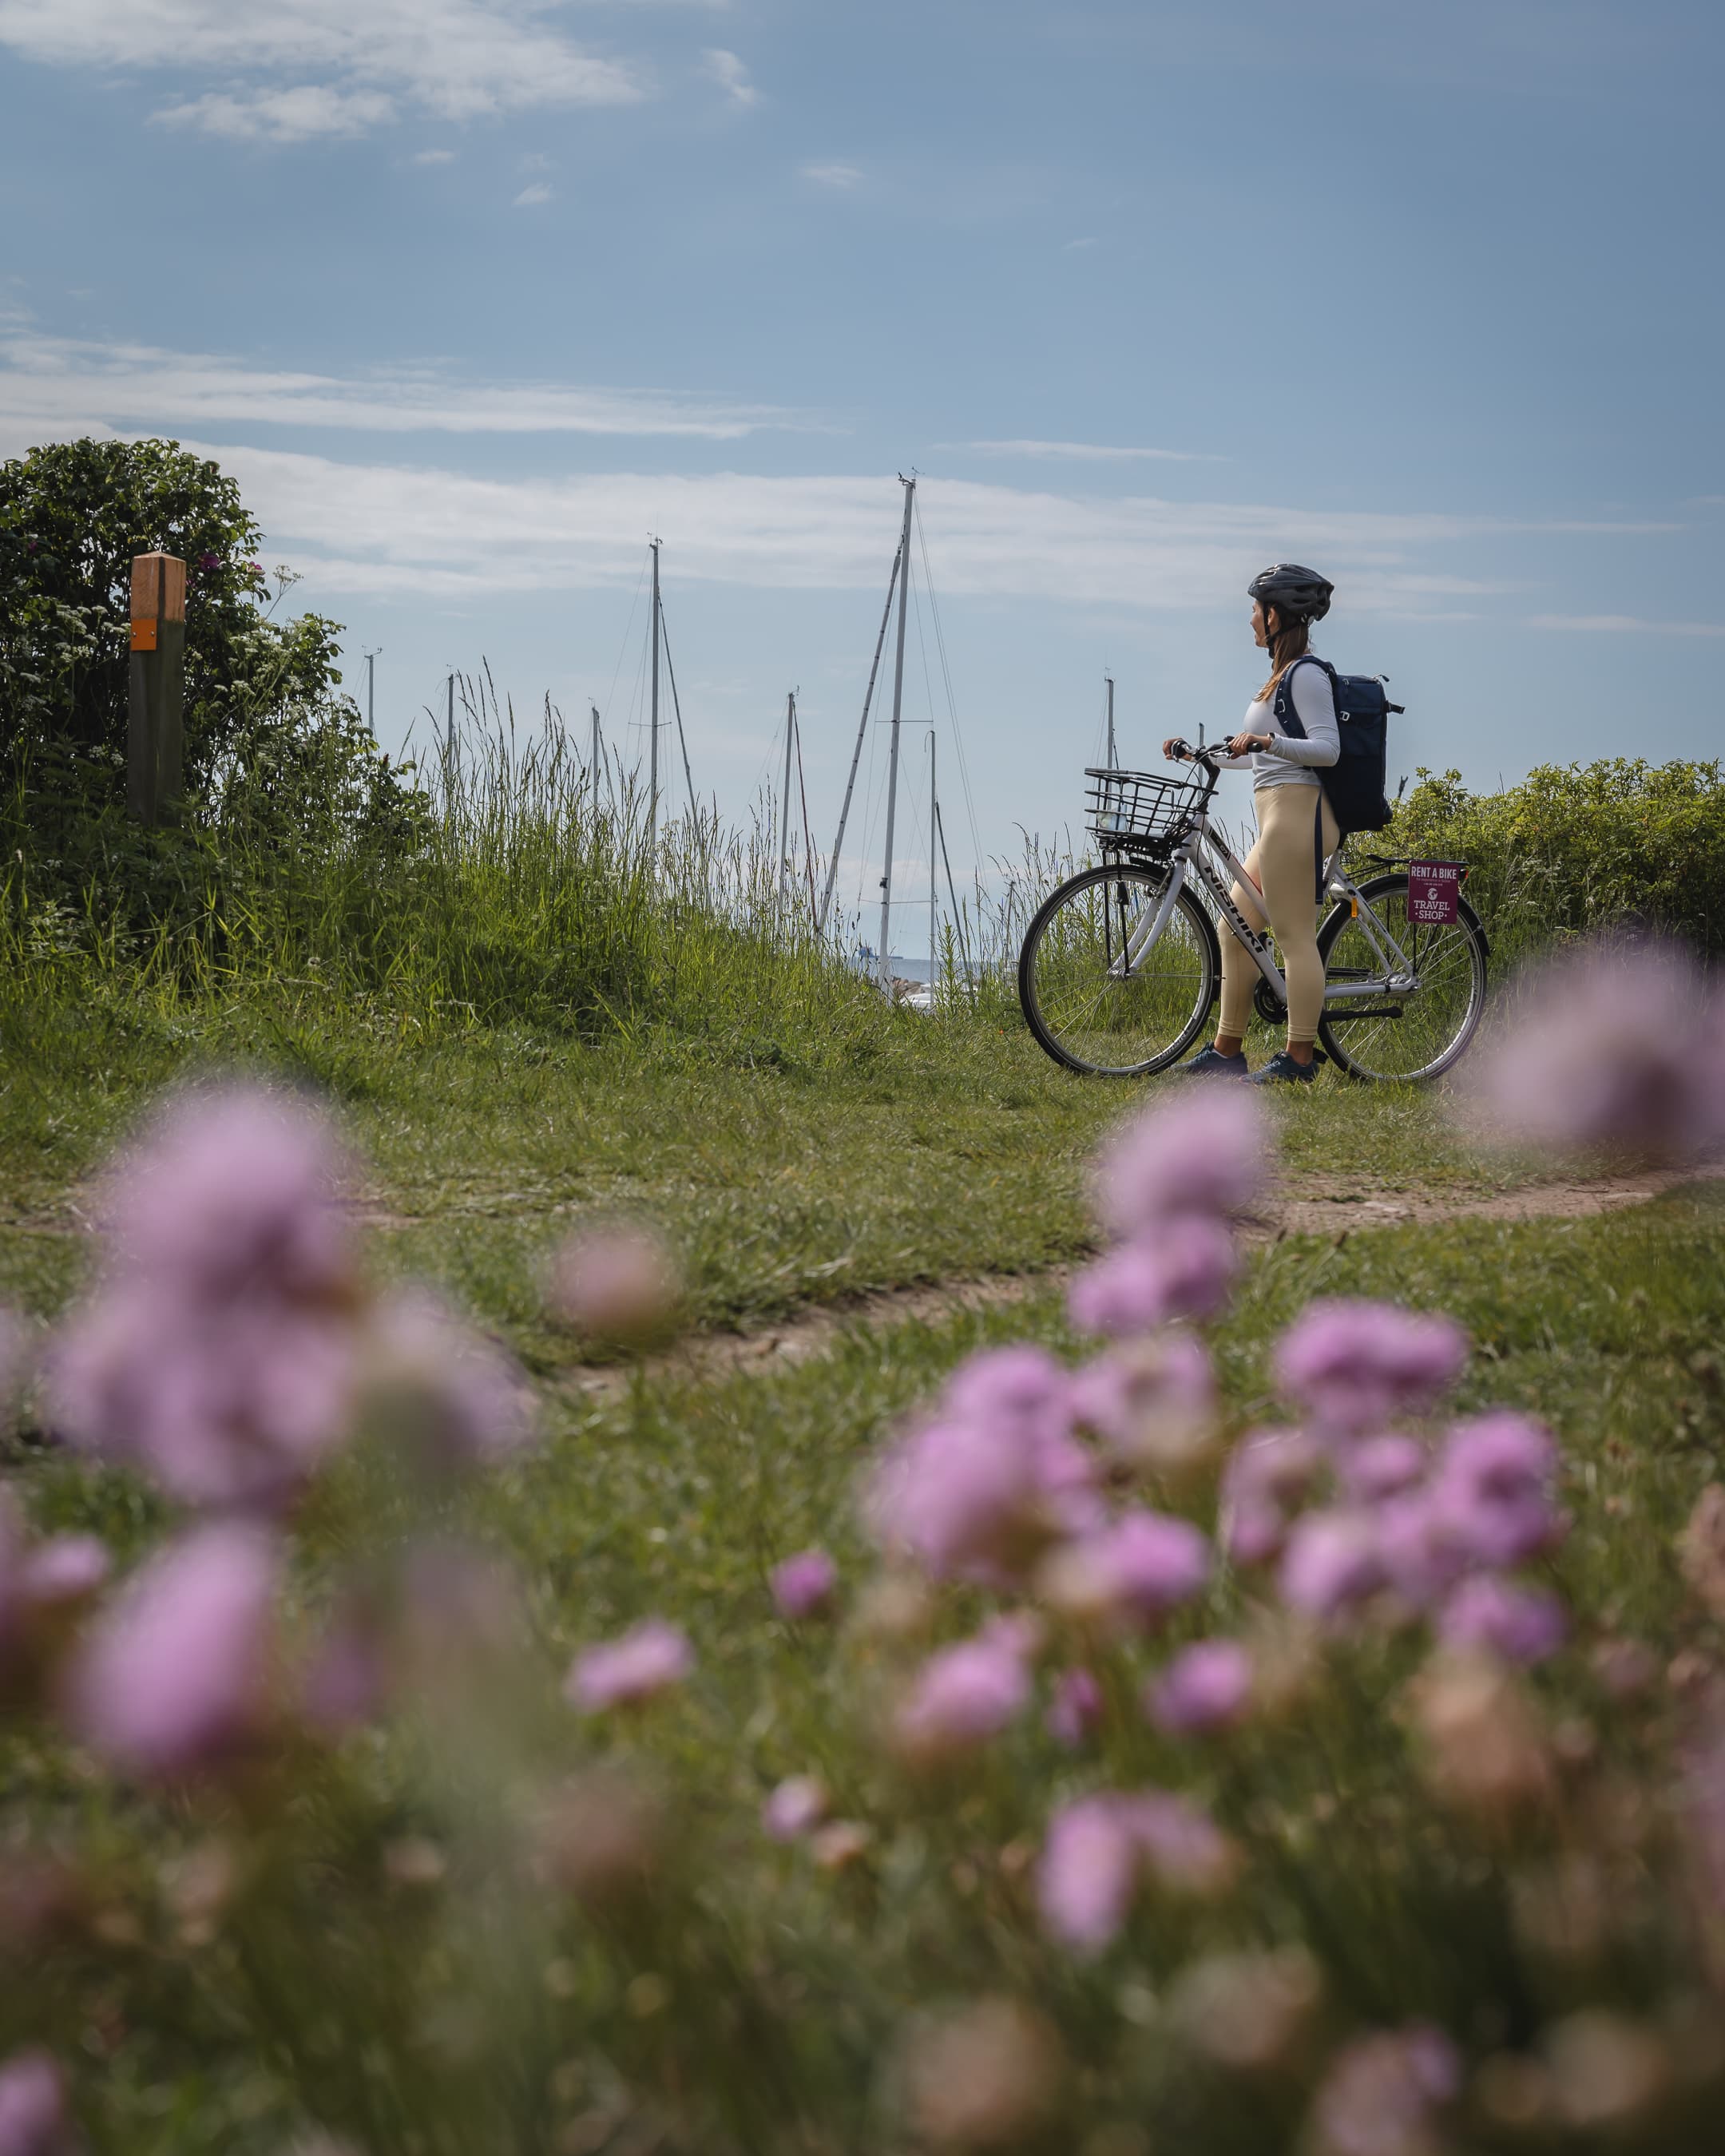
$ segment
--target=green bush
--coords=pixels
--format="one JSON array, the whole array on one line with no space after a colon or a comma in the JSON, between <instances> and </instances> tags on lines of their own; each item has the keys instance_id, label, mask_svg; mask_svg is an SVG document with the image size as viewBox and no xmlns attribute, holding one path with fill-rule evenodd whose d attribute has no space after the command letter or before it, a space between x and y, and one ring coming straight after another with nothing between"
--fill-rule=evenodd
<instances>
[{"instance_id":1,"label":"green bush","mask_svg":"<svg viewBox=\"0 0 1725 2156\"><path fill-rule=\"evenodd\" d=\"M293 578L279 570L275 591L255 554L263 536L229 476L172 442L81 440L43 447L0 465L0 837L41 904L95 906L131 924L177 916L220 875L218 839L315 845L407 837L413 827L412 800L339 689L337 624L314 613L281 622L270 618ZM125 818L131 562L137 553L167 551L187 562L184 803L179 834L141 834Z\"/></svg>"},{"instance_id":2,"label":"green bush","mask_svg":"<svg viewBox=\"0 0 1725 2156\"><path fill-rule=\"evenodd\" d=\"M1422 768L1389 830L1368 844L1404 855L1466 860L1473 867L1467 893L1486 921L1498 960L1512 959L1540 945L1629 920L1684 937L1712 956L1725 952L1725 776L1718 762L1650 764L1641 759L1611 759L1585 766L1539 766L1521 784L1497 794L1472 793L1455 769L1439 776Z\"/></svg>"}]
</instances>

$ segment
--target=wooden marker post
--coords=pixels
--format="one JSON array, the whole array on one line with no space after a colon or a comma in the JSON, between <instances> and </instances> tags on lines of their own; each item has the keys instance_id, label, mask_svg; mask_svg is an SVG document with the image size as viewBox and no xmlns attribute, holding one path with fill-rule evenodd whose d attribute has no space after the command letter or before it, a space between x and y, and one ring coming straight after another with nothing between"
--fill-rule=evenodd
<instances>
[{"instance_id":1,"label":"wooden marker post","mask_svg":"<svg viewBox=\"0 0 1725 2156\"><path fill-rule=\"evenodd\" d=\"M134 557L131 572L127 803L131 817L150 827L171 819L182 789L186 578L186 562L168 554L155 553Z\"/></svg>"}]
</instances>

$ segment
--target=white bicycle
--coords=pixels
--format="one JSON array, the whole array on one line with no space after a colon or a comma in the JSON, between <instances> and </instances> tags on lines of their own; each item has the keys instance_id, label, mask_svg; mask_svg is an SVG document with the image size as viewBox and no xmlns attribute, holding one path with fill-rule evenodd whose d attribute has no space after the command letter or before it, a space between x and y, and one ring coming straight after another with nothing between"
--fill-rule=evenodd
<instances>
[{"instance_id":1,"label":"white bicycle","mask_svg":"<svg viewBox=\"0 0 1725 2156\"><path fill-rule=\"evenodd\" d=\"M1221 957L1216 926L1194 885L1250 954L1259 973L1255 1008L1271 1024L1286 1021L1286 987L1269 936L1253 930L1231 898L1231 884L1251 880L1209 816L1223 749L1192 751L1178 743L1204 776L1192 778L1090 768L1091 829L1104 859L1056 888L1029 923L1018 964L1020 1002L1031 1032L1050 1056L1081 1074L1123 1077L1151 1075L1176 1063L1198 1040L1219 990ZM1394 857L1364 856L1380 872L1357 883L1343 866L1344 842L1322 867L1319 887L1332 906L1317 935L1325 968L1325 1003L1318 1036L1323 1052L1348 1075L1363 1081L1425 1081L1449 1070L1468 1046L1483 1012L1490 949L1476 913L1457 893L1455 920L1435 924L1409 917L1408 876Z\"/></svg>"}]
</instances>

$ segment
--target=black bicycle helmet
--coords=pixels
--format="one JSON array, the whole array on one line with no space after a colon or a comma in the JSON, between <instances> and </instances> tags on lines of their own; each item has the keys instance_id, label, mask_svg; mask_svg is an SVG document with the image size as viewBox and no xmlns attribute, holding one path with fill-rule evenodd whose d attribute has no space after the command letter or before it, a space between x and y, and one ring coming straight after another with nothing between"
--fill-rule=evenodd
<instances>
[{"instance_id":1,"label":"black bicycle helmet","mask_svg":"<svg viewBox=\"0 0 1725 2156\"><path fill-rule=\"evenodd\" d=\"M1293 620L1320 621L1328 611L1333 585L1314 571L1294 563L1275 563L1255 578L1247 588L1248 594L1267 606L1274 605L1285 623Z\"/></svg>"}]
</instances>

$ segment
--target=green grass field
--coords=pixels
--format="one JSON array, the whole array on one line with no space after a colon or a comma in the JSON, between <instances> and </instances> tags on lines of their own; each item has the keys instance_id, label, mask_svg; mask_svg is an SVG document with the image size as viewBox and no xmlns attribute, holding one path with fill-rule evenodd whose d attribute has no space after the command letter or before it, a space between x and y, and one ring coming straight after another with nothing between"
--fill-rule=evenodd
<instances>
[{"instance_id":1,"label":"green grass field","mask_svg":"<svg viewBox=\"0 0 1725 2156\"><path fill-rule=\"evenodd\" d=\"M0 1296L51 1318L85 1276L100 1165L165 1086L210 1069L264 1070L315 1085L336 1103L357 1158L368 1250L380 1275L429 1277L519 1353L539 1383L542 1443L437 1517L479 1537L517 1568L546 1666L650 1614L685 1625L700 1656L696 1682L610 1748L660 1786L682 1844L659 1916L557 1917L488 1872L500 1800L473 1760L406 1741L321 1773L263 1837L229 1936L207 1953L138 1959L178 1865L234 1830L220 1805L160 1808L99 1794L78 1767L26 1740L0 1753L10 1845L94 1847L106 1928L51 1954L31 1985L0 1982L0 2049L85 2025L101 2066L85 2099L95 2146L131 2151L273 2150L318 2118L368 2149L876 2150L900 2148L888 2067L920 2014L1002 1989L1035 2002L1078 2076L1082 2142L1035 2129L1000 2145L1142 2156L1176 2127L1198 2156L1247 2156L1297 2144L1301 2074L1238 2090L1183 2061L1153 2005L1194 1954L1305 1935L1322 1948L1335 2030L1433 2016L1491 2050L1598 1993L1619 2010L1656 2010L1662 1917L1641 1909L1604 1974L1550 1965L1503 1928L1502 1897L1537 1871L1537 1846L1465 1850L1415 1789L1387 1720L1409 1670L1399 1647L1362 1651L1289 1743L1274 1731L1196 1760L1140 1730L1076 1766L1033 1728L1000 1748L986 1780L910 1790L872 1743L870 1702L903 1663L904 1646L786 1625L767 1591L772 1566L811 1543L835 1553L854 1603L870 1562L855 1516L858 1481L886 1437L978 1344L1024 1337L1078 1352L1052 1287L1001 1311L850 1328L808 1363L696 1384L667 1370L595 1399L560 1376L583 1351L542 1310L543 1260L572 1226L624 1212L660 1225L686 1264L695 1329L747 1328L865 1289L1038 1270L1091 1248L1085 1165L1101 1132L1145 1093L1071 1081L1007 1025L891 1015L843 1062L788 1024L770 1054L664 1033L598 1045L504 1027L404 1045L313 996L188 1000L171 1010L112 995L9 1001L0 1065ZM1549 1570L1574 1606L1578 1638L1541 1686L1561 1727L1602 1726L1588 1656L1601 1639L1645 1640L1661 1666L1711 1636L1677 1580L1671 1539L1725 1450L1725 1209L1715 1184L1608 1218L1509 1223L1461 1219L1260 1246L1212 1341L1235 1430L1270 1413L1269 1343L1311 1296L1362 1294L1455 1313L1476 1347L1461 1404L1537 1410L1562 1434L1573 1532ZM1097 1970L1060 1967L1036 1943L1021 1871L1052 1797L1089 1784L1104 1777L1171 1781L1203 1796L1247 1849L1251 1886L1238 1905L1137 1926ZM1472 1151L1436 1095L1362 1091L1332 1078L1276 1107L1285 1189L1467 1196L1537 1183L1551 1168ZM9 1473L39 1527L94 1527L128 1559L155 1543L167 1515L128 1478L48 1452L27 1428ZM759 1844L753 1815L778 1779L813 1771L874 1837L862 1861L829 1878ZM331 1567L424 1520L355 1468L304 1522L299 1592L314 1612ZM571 1732L470 1698L458 1752L513 1744L567 1763ZM463 2049L413 2034L415 2016L441 2026L476 1982L490 1989ZM399 1884L426 1846L457 1867L445 1895ZM1640 1710L1603 1710L1626 1759L1649 1741ZM1224 1580L1199 1624L1239 1622L1241 1587ZM1702 2149L1680 2105L1660 2150Z\"/></svg>"}]
</instances>

